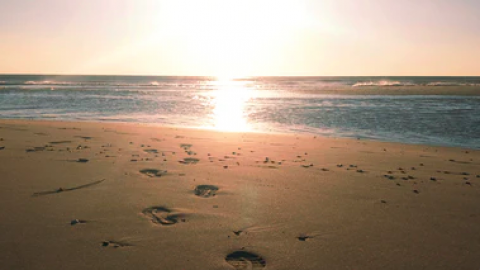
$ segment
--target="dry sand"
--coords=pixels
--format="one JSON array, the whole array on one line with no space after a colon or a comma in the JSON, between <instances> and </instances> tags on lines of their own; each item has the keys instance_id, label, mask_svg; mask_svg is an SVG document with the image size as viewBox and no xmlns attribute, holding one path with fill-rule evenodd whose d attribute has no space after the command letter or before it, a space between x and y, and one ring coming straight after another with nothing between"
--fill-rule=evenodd
<instances>
[{"instance_id":1,"label":"dry sand","mask_svg":"<svg viewBox=\"0 0 480 270\"><path fill-rule=\"evenodd\" d=\"M232 133L160 127L151 125L0 120L0 269L480 269L480 177L480 151L455 148L436 147L308 136L247 133Z\"/></svg>"}]
</instances>

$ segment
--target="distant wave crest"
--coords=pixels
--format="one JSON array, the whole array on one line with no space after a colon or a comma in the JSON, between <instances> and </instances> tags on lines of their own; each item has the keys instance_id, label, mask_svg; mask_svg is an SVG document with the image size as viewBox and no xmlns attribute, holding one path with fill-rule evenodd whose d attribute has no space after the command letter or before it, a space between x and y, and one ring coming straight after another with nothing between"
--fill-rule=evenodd
<instances>
[{"instance_id":1,"label":"distant wave crest","mask_svg":"<svg viewBox=\"0 0 480 270\"><path fill-rule=\"evenodd\" d=\"M50 86L104 86L135 87L139 86L146 87L166 87L187 88L206 84L202 83L169 83L171 82L161 83L156 81L148 82L131 83L121 82L92 81L77 82L67 81L59 81L46 80L42 81L32 81L16 82L0 81L0 84L7 85L15 85Z\"/></svg>"},{"instance_id":2,"label":"distant wave crest","mask_svg":"<svg viewBox=\"0 0 480 270\"><path fill-rule=\"evenodd\" d=\"M429 86L480 86L480 84L475 83L471 83L453 82L446 82L441 81L437 82L431 82L426 85Z\"/></svg>"},{"instance_id":3,"label":"distant wave crest","mask_svg":"<svg viewBox=\"0 0 480 270\"><path fill-rule=\"evenodd\" d=\"M262 90L330 90L347 89L353 87L374 87L378 88L389 87L480 87L480 77L463 78L458 77L345 77L253 77L243 80L224 82L210 78L156 77L142 77L137 79L126 76L112 77L91 76L77 77L58 76L54 78L34 76L14 76L0 75L0 85L2 89L35 90L75 90L79 91L88 90L126 91L149 90L215 90L220 88L233 89L238 87Z\"/></svg>"},{"instance_id":4,"label":"distant wave crest","mask_svg":"<svg viewBox=\"0 0 480 270\"><path fill-rule=\"evenodd\" d=\"M379 81L365 81L357 82L352 85L353 87L372 86L380 86L378 87L387 86L429 86L433 87L438 86L480 86L480 83L469 83L454 81L439 81L423 83L416 83L404 81L397 81L381 80Z\"/></svg>"},{"instance_id":5,"label":"distant wave crest","mask_svg":"<svg viewBox=\"0 0 480 270\"><path fill-rule=\"evenodd\" d=\"M408 82L392 81L385 80L381 80L379 81L360 82L355 83L353 86L353 87L364 86L413 86L414 84Z\"/></svg>"}]
</instances>

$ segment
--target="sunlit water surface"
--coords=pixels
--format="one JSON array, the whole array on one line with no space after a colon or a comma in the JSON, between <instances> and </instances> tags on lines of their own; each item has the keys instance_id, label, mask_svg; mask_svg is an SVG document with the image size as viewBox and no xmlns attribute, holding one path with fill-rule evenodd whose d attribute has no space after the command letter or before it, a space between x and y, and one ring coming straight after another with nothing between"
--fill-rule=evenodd
<instances>
[{"instance_id":1,"label":"sunlit water surface","mask_svg":"<svg viewBox=\"0 0 480 270\"><path fill-rule=\"evenodd\" d=\"M0 118L9 118L156 123L174 126L245 132L301 132L328 136L357 137L388 141L480 148L480 100L479 96L431 95L350 95L322 94L321 89L351 90L364 85L375 86L381 91L383 87L392 87L397 84L409 87L413 84L423 87L436 87L440 85L451 85L461 87L480 86L480 79L475 77L468 80L459 78L388 78L324 77L302 78L279 77L275 78L255 78L240 80L220 80L204 77L130 77L86 76L12 76L0 75Z\"/></svg>"}]
</instances>

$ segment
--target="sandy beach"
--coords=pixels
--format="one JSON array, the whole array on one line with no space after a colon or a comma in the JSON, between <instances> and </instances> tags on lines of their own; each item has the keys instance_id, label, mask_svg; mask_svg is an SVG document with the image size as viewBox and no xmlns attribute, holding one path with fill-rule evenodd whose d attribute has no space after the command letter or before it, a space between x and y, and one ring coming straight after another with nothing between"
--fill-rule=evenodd
<instances>
[{"instance_id":1,"label":"sandy beach","mask_svg":"<svg viewBox=\"0 0 480 270\"><path fill-rule=\"evenodd\" d=\"M0 269L312 269L480 269L480 150L393 143L287 134L233 133L203 130L174 128L141 124L31 121L25 120L0 120Z\"/></svg>"}]
</instances>

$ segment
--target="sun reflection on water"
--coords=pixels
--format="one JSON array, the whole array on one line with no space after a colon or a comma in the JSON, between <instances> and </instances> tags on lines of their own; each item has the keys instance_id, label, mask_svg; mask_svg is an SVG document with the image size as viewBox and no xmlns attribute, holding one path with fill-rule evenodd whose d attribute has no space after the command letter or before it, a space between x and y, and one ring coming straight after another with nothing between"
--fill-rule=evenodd
<instances>
[{"instance_id":1,"label":"sun reflection on water","mask_svg":"<svg viewBox=\"0 0 480 270\"><path fill-rule=\"evenodd\" d=\"M253 96L253 89L247 86L245 81L225 80L217 80L216 84L218 88L212 93L212 104L214 107L212 112L213 126L215 130L223 131L238 132L251 131L245 111L247 103Z\"/></svg>"}]
</instances>

